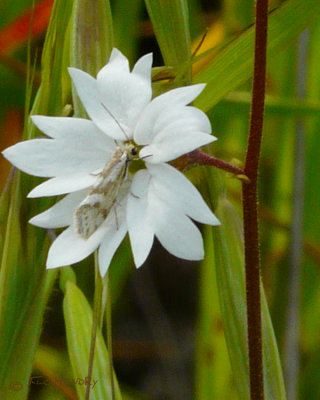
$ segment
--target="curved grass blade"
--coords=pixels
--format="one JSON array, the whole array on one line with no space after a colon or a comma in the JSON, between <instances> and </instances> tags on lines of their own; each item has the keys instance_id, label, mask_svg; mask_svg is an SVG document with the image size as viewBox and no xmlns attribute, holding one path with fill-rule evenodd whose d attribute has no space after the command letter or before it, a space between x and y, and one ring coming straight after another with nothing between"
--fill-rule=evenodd
<instances>
[{"instance_id":1,"label":"curved grass blade","mask_svg":"<svg viewBox=\"0 0 320 400\"><path fill-rule=\"evenodd\" d=\"M184 0L146 0L145 2L164 61L166 66L172 66L177 67L190 61L191 53L191 44L189 26L188 3ZM191 62L183 76L179 77L179 86L190 84L191 80Z\"/></svg>"},{"instance_id":2,"label":"curved grass blade","mask_svg":"<svg viewBox=\"0 0 320 400\"><path fill-rule=\"evenodd\" d=\"M250 27L238 37L234 39L217 54L207 67L197 74L194 78L195 83L207 82L207 86L195 102L197 106L205 111L209 109L223 98L230 92L246 81L252 75L254 37L254 27ZM312 0L287 0L279 8L271 12L269 16L268 29L268 56L273 55L277 51L291 42L307 27L320 12L320 2Z\"/></svg>"},{"instance_id":3,"label":"curved grass blade","mask_svg":"<svg viewBox=\"0 0 320 400\"><path fill-rule=\"evenodd\" d=\"M216 213L221 222L221 227L213 230L213 240L216 257L217 279L223 322L232 367L234 372L234 376L240 399L247 400L249 396L249 382L247 352L245 294L243 249L243 240L242 223L231 203L225 198L219 198ZM286 398L280 361L276 342L264 293L262 290L262 318L263 340L264 372L264 380L266 399L286 400Z\"/></svg>"},{"instance_id":4,"label":"curved grass blade","mask_svg":"<svg viewBox=\"0 0 320 400\"><path fill-rule=\"evenodd\" d=\"M80 400L84 399L86 390L85 379L87 374L88 368L89 353L92 321L92 311L84 295L74 282L68 280L65 284L65 292L63 306L64 315L66 326L68 349L73 372L75 386ZM111 381L108 373L109 369L108 358L108 354L104 340L100 331L98 329L96 341L96 346L91 384L91 400L112 399L111 388ZM115 400L121 400L121 393L115 376L114 374L115 390Z\"/></svg>"}]
</instances>

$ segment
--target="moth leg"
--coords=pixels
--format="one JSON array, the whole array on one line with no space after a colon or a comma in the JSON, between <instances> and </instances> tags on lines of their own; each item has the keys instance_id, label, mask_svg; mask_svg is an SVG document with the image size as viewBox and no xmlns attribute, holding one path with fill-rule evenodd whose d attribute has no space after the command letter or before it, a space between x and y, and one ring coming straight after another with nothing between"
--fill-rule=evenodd
<instances>
[{"instance_id":1,"label":"moth leg","mask_svg":"<svg viewBox=\"0 0 320 400\"><path fill-rule=\"evenodd\" d=\"M102 173L100 172L94 173L92 172L91 171L90 175L94 176L98 176Z\"/></svg>"},{"instance_id":2,"label":"moth leg","mask_svg":"<svg viewBox=\"0 0 320 400\"><path fill-rule=\"evenodd\" d=\"M119 224L117 212L116 207L116 203L113 208L113 210L115 215L115 219L117 230L119 230Z\"/></svg>"},{"instance_id":3,"label":"moth leg","mask_svg":"<svg viewBox=\"0 0 320 400\"><path fill-rule=\"evenodd\" d=\"M140 199L140 196L136 195L131 191L130 190L130 194L134 197L138 199Z\"/></svg>"}]
</instances>

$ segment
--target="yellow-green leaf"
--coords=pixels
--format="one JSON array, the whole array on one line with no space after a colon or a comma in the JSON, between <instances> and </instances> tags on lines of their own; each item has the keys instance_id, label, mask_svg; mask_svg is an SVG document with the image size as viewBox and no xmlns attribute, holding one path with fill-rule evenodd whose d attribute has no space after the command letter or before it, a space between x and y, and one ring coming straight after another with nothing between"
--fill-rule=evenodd
<instances>
[{"instance_id":1,"label":"yellow-green leaf","mask_svg":"<svg viewBox=\"0 0 320 400\"><path fill-rule=\"evenodd\" d=\"M80 400L84 399L86 390L85 379L87 375L90 346L92 319L92 311L85 297L79 288L73 282L69 281L65 285L65 293L63 307L66 328L68 348L70 360L72 367L75 386ZM108 354L104 340L100 331L98 330L97 335L92 377L90 400L112 399L110 376L109 371L110 371ZM115 390L115 400L121 400L121 394L114 374Z\"/></svg>"}]
</instances>

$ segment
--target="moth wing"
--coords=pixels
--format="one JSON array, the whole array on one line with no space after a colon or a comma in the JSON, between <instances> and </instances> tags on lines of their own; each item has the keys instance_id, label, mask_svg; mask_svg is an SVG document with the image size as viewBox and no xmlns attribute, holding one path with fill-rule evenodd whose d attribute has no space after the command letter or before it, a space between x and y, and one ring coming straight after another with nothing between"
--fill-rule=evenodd
<instances>
[{"instance_id":1,"label":"moth wing","mask_svg":"<svg viewBox=\"0 0 320 400\"><path fill-rule=\"evenodd\" d=\"M111 180L109 176L107 176L97 182L98 183L80 204L74 214L74 224L76 232L85 239L90 237L99 227L105 220L109 214L111 209L115 202L121 185L121 174L123 174L123 169L119 169L119 176Z\"/></svg>"},{"instance_id":2,"label":"moth wing","mask_svg":"<svg viewBox=\"0 0 320 400\"><path fill-rule=\"evenodd\" d=\"M119 192L122 182L125 177L127 165L127 153L118 148L99 176L91 191L83 201L79 205L74 214L74 224L76 232L82 237L86 239L90 237L99 227L105 220L109 214L111 209L115 202Z\"/></svg>"}]
</instances>

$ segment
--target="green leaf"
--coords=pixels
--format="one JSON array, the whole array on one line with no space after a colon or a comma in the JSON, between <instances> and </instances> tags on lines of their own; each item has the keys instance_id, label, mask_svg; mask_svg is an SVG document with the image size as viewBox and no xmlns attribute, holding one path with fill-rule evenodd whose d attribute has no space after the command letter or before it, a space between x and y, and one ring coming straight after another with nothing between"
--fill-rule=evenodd
<instances>
[{"instance_id":1,"label":"green leaf","mask_svg":"<svg viewBox=\"0 0 320 400\"><path fill-rule=\"evenodd\" d=\"M146 5L165 64L167 66L179 66L190 61L191 50L190 49L190 41L188 6L186 0L146 0ZM180 84L189 84L191 80L191 64L181 79Z\"/></svg>"},{"instance_id":2,"label":"green leaf","mask_svg":"<svg viewBox=\"0 0 320 400\"><path fill-rule=\"evenodd\" d=\"M69 356L72 367L74 380L79 399L84 399L85 395L86 387L84 383L87 375L90 346L92 319L92 311L85 297L79 288L73 282L69 281L65 283L65 294L63 304L63 308L66 327ZM97 331L96 347L93 368L90 400L112 399L110 378L109 371L108 354L104 340L100 330ZM115 375L114 374L115 390L115 400L121 400L121 395Z\"/></svg>"},{"instance_id":3,"label":"green leaf","mask_svg":"<svg viewBox=\"0 0 320 400\"><path fill-rule=\"evenodd\" d=\"M114 4L114 12L113 10L114 20L115 42L116 47L120 49L130 61L134 60L136 56L139 43L137 39L141 33L141 18L144 4L143 0L117 0Z\"/></svg>"},{"instance_id":4,"label":"green leaf","mask_svg":"<svg viewBox=\"0 0 320 400\"><path fill-rule=\"evenodd\" d=\"M71 22L71 41L70 52L71 66L75 67L87 72L91 75L95 77L100 69L106 64L113 46L113 29L112 18L109 0L98 0L93 4L87 0L76 0L74 4ZM86 117L86 112L81 103L76 93L74 91L73 103L76 116Z\"/></svg>"},{"instance_id":5,"label":"green leaf","mask_svg":"<svg viewBox=\"0 0 320 400\"><path fill-rule=\"evenodd\" d=\"M71 65L82 70L87 72L95 77L97 73L106 63L113 47L113 25L110 5L108 0L99 0L95 1L94 6L89 0L76 0L73 6L73 10L71 22L71 45L70 49L71 55Z\"/></svg>"},{"instance_id":6,"label":"green leaf","mask_svg":"<svg viewBox=\"0 0 320 400\"><path fill-rule=\"evenodd\" d=\"M249 399L249 378L248 369L247 346L246 313L243 240L242 223L237 213L230 202L222 196L218 201L216 212L222 226L213 229L213 237L214 249L216 257L217 279L223 323L232 367L236 384L240 399L245 400ZM262 289L262 315L264 370L264 379L266 399L271 400L275 399L280 400L286 399L280 360L263 288Z\"/></svg>"},{"instance_id":7,"label":"green leaf","mask_svg":"<svg viewBox=\"0 0 320 400\"><path fill-rule=\"evenodd\" d=\"M214 250L212 245L213 241L212 232L212 228L206 227L204 231L205 241L205 258L201 265L199 302L200 308L196 334L195 365L195 398L200 400L205 399L223 399L225 400L234 398L234 389L231 383L231 370L222 324L216 280L216 268L213 267L215 260Z\"/></svg>"},{"instance_id":8,"label":"green leaf","mask_svg":"<svg viewBox=\"0 0 320 400\"><path fill-rule=\"evenodd\" d=\"M23 175L16 171L10 190L9 203L5 204L8 200L5 195L2 199L2 207L9 207L3 237L3 250L1 258L0 287L0 329L1 333L0 344L0 351L2 356L0 362L0 380L1 394L3 398L12 398L11 384L16 383L21 386L21 390L14 393L15 399L25 399L29 389L28 381L31 373L33 360L42 327L43 313L56 276L56 270L46 274L45 261L49 243L49 239L44 230L30 226L27 221L36 211L42 201L29 200L25 199L26 192L29 191L36 179ZM65 31L71 10L71 1L60 0L55 2L46 38L42 59L42 82L32 112L36 114L50 114L61 113L65 100L63 96L64 91L63 68L63 50L65 42ZM36 131L31 122L24 132L24 138L34 137Z\"/></svg>"},{"instance_id":9,"label":"green leaf","mask_svg":"<svg viewBox=\"0 0 320 400\"><path fill-rule=\"evenodd\" d=\"M43 312L55 278L55 273L46 277L43 254L38 252L38 263L30 263L31 256L29 251L22 245L21 225L20 221L21 199L19 180L21 175L17 171L11 186L9 213L7 217L1 264L0 281L0 328L1 332L0 349L1 358L0 363L0 380L1 394L3 398L12 398L12 385L17 384L21 389L15 393L15 399L25 399L29 390L28 381L31 372L34 354L41 330ZM47 242L43 242L43 248L47 249ZM39 251L39 246L36 246L34 252Z\"/></svg>"},{"instance_id":10,"label":"green leaf","mask_svg":"<svg viewBox=\"0 0 320 400\"><path fill-rule=\"evenodd\" d=\"M66 34L71 14L72 4L72 0L56 0L54 4L46 37L41 60L41 85L36 97L31 114L54 115L61 115L70 95L70 80L67 68L69 64L69 57L65 50L70 44L69 38ZM33 137L36 131L31 122L27 134L27 138Z\"/></svg>"},{"instance_id":11,"label":"green leaf","mask_svg":"<svg viewBox=\"0 0 320 400\"><path fill-rule=\"evenodd\" d=\"M272 95L266 95L265 100L265 112L267 116L290 116L294 115L295 118L299 117L301 118L309 116L320 116L320 102L317 100L312 100L287 97L283 97ZM246 113L247 116L251 106L251 93L242 91L240 92L232 92L227 95L228 96L215 106L215 110L217 113L222 112L227 108L234 113Z\"/></svg>"},{"instance_id":12,"label":"green leaf","mask_svg":"<svg viewBox=\"0 0 320 400\"><path fill-rule=\"evenodd\" d=\"M238 37L234 39L219 52L209 64L209 65L194 77L194 82L199 83L206 82L207 86L195 102L198 107L204 110L208 110L223 98L230 92L246 81L252 74L253 69L254 43L254 27L251 27ZM269 14L268 39L268 58L295 39L303 29L305 29L320 12L320 2L313 0L287 0L279 8Z\"/></svg>"}]
</instances>

